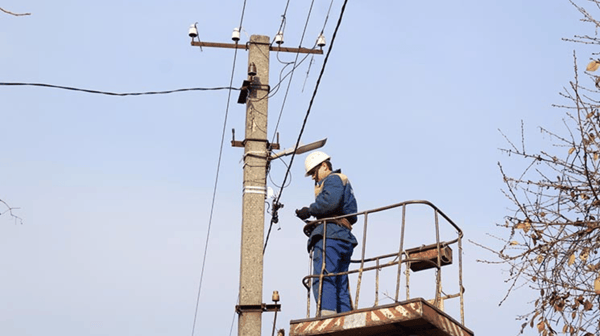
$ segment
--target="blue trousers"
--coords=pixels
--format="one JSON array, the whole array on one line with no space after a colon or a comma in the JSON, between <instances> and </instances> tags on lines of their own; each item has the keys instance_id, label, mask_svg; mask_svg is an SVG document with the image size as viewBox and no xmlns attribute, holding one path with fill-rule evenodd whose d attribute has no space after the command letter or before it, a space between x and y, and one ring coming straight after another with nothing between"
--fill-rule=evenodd
<instances>
[{"instance_id":1,"label":"blue trousers","mask_svg":"<svg viewBox=\"0 0 600 336\"><path fill-rule=\"evenodd\" d=\"M348 275L337 275L323 278L321 305L321 309L335 311L338 313L349 311L352 309L349 292ZM326 261L324 274L344 272L348 272L351 257L354 248L350 242L331 238L326 240ZM321 275L322 263L323 238L314 245L313 256L313 275ZM319 278L313 279L313 292L315 297L315 301L318 302L319 292Z\"/></svg>"}]
</instances>

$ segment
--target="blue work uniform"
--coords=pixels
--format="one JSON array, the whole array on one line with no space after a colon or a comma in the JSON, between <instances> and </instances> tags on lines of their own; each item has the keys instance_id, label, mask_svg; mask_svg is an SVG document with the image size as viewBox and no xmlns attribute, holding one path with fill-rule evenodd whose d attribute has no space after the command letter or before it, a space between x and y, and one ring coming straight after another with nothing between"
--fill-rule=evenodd
<instances>
[{"instance_id":1,"label":"blue work uniform","mask_svg":"<svg viewBox=\"0 0 600 336\"><path fill-rule=\"evenodd\" d=\"M357 204L352 187L347 177L341 173L341 170L336 170L315 185L315 202L309 206L309 213L319 219L357 213ZM325 274L347 272L354 247L358 244L357 240L350 230L342 225L334 223L327 223L326 257ZM335 311L339 313L352 310L349 292L348 275L342 275L330 277L324 277L323 283L321 309ZM320 275L322 267L322 259L324 224L319 224L310 234L307 246L308 250L313 250L313 275ZM313 282L313 293L318 301L319 281L317 277ZM356 216L346 217L350 224L354 224L357 220Z\"/></svg>"}]
</instances>

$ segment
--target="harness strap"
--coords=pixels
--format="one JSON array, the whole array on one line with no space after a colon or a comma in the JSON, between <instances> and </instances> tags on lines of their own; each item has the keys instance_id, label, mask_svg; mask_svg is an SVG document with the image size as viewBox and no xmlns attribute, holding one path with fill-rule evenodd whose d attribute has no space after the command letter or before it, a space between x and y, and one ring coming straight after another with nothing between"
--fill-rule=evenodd
<instances>
[{"instance_id":1,"label":"harness strap","mask_svg":"<svg viewBox=\"0 0 600 336\"><path fill-rule=\"evenodd\" d=\"M342 219L338 219L332 220L330 221L336 224L346 228L351 231L352 230L352 226L347 218L340 218Z\"/></svg>"}]
</instances>

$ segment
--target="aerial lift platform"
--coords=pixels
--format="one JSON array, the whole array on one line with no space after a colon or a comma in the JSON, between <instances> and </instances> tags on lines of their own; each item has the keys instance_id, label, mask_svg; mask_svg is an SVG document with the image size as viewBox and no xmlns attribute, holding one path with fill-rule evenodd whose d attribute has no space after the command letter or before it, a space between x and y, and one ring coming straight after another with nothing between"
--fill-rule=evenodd
<instances>
[{"instance_id":1,"label":"aerial lift platform","mask_svg":"<svg viewBox=\"0 0 600 336\"><path fill-rule=\"evenodd\" d=\"M290 321L289 336L329 335L336 336L388 336L392 335L405 336L473 336L473 332L464 326L464 308L462 274L462 231L453 221L429 201L416 200L399 203L376 209L358 213L359 218L363 218L362 247L361 259L351 261L357 266L344 273L332 274L308 275L302 281L307 290L307 318ZM316 316L310 318L312 281L316 278L339 275L347 274L356 278L356 291L353 311L326 316L320 316L321 294L316 303ZM378 223L367 223L370 215L395 209L401 212L400 229L400 246L391 253L366 258L367 230L372 227L377 228ZM435 288L434 298L427 300L420 297L410 298L410 274L428 270L432 270L434 274L432 283ZM406 230L408 221L413 226L417 225L420 232L432 227L435 235L433 244L409 248L404 247ZM386 295L393 303L379 305L379 297L380 275L382 270L394 266L397 271L392 272L396 286L395 298ZM368 272L375 272L375 303L371 306L359 307L359 299L363 277ZM456 272L458 279L453 279L452 286L458 288L455 294L446 294L442 289L442 267L455 265L452 254L455 245L458 252L458 268ZM460 323L444 311L444 301L459 298ZM416 207L432 209L433 215L425 219L419 216L417 220L407 220L407 211ZM440 224L446 224L454 237L446 241L441 240ZM345 217L345 216L310 222L305 226L305 233L309 233L312 227L326 221ZM404 298L400 298L400 284L404 268L406 293ZM424 287L423 281L419 280L416 286ZM420 239L428 235L419 233Z\"/></svg>"}]
</instances>

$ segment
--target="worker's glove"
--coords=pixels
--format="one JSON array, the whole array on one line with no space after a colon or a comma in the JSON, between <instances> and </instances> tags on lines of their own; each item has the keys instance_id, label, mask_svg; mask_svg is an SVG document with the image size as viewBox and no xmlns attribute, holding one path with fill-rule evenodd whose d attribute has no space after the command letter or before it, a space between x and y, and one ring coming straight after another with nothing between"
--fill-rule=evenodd
<instances>
[{"instance_id":1,"label":"worker's glove","mask_svg":"<svg viewBox=\"0 0 600 336\"><path fill-rule=\"evenodd\" d=\"M311 216L308 207L303 207L303 208L295 210L297 217L298 217L303 220L304 220L310 217Z\"/></svg>"}]
</instances>

